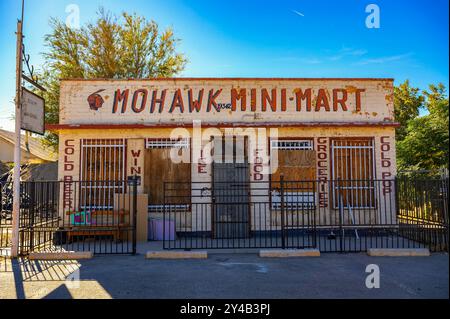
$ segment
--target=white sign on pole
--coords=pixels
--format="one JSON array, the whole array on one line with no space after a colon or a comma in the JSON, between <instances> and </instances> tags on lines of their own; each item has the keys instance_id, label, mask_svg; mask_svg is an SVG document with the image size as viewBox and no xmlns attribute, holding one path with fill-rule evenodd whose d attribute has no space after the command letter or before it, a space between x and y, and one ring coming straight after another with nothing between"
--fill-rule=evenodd
<instances>
[{"instance_id":1,"label":"white sign on pole","mask_svg":"<svg viewBox=\"0 0 450 319\"><path fill-rule=\"evenodd\" d=\"M42 135L44 134L45 130L44 125L45 105L45 101L43 98L24 88L22 88L21 123L21 129L25 130Z\"/></svg>"}]
</instances>

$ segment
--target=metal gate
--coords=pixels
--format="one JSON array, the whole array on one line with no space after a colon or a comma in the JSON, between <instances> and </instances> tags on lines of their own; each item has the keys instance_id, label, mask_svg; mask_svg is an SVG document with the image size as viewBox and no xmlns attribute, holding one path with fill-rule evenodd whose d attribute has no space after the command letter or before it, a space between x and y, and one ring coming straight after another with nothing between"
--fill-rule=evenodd
<instances>
[{"instance_id":1,"label":"metal gate","mask_svg":"<svg viewBox=\"0 0 450 319\"><path fill-rule=\"evenodd\" d=\"M214 164L212 183L198 182L187 183L183 182L165 182L164 190L165 198L163 210L163 248L168 249L193 249L286 248L315 248L317 242L316 238L315 207L311 202L311 195L303 192L311 182L272 182L273 190L267 182L249 182L248 164ZM189 205L179 206L180 201L189 202Z\"/></svg>"},{"instance_id":2,"label":"metal gate","mask_svg":"<svg viewBox=\"0 0 450 319\"><path fill-rule=\"evenodd\" d=\"M214 228L213 235L216 238L245 238L249 236L250 225L249 224L250 203L249 184L249 165L246 163L213 163L213 185L212 194Z\"/></svg>"},{"instance_id":3,"label":"metal gate","mask_svg":"<svg viewBox=\"0 0 450 319\"><path fill-rule=\"evenodd\" d=\"M209 182L195 182L189 183L165 182L164 227L164 239L163 244L165 249L276 248L316 248L323 252L362 252L372 248L420 248L427 247L432 251L448 251L449 220L448 215L448 180L369 180L289 181L282 178L278 181L264 182L248 181L246 166L241 164L215 164L213 180ZM374 191L365 193L375 205L356 206L357 202L351 202L348 185L369 185ZM390 186L391 192L382 192L385 186ZM190 204L180 206L180 201ZM329 200L319 201L325 196ZM369 201L360 200L364 205Z\"/></svg>"},{"instance_id":4,"label":"metal gate","mask_svg":"<svg viewBox=\"0 0 450 319\"><path fill-rule=\"evenodd\" d=\"M21 202L19 220L19 254L24 255L34 252L50 251L54 252L77 251L90 251L96 254L136 254L136 231L137 183L134 178L127 181L83 181L21 182ZM0 228L2 250L10 249L11 241L11 225L10 221L12 214L12 191L12 183L2 185L2 207L0 225L8 225Z\"/></svg>"}]
</instances>

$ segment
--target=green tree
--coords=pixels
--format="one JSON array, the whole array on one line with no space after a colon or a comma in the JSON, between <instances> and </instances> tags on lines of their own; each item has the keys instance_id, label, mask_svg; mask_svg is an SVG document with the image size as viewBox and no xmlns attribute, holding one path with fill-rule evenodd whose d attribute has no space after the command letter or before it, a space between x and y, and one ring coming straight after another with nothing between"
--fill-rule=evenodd
<instances>
[{"instance_id":1,"label":"green tree","mask_svg":"<svg viewBox=\"0 0 450 319\"><path fill-rule=\"evenodd\" d=\"M419 169L435 171L443 167L448 167L449 161L449 100L446 94L446 87L441 83L437 85L430 85L428 91L424 91L425 101L425 106L429 113L424 116L414 118L409 121L404 139L397 143L397 157L399 170L415 170Z\"/></svg>"},{"instance_id":2,"label":"green tree","mask_svg":"<svg viewBox=\"0 0 450 319\"><path fill-rule=\"evenodd\" d=\"M400 127L396 128L396 140L400 141L404 139L406 135L407 126L409 121L415 118L419 115L419 111L423 106L424 101L424 97L420 94L420 90L418 88L410 87L409 80L405 80L403 83L398 86L394 87L394 112L395 120L400 123Z\"/></svg>"},{"instance_id":3,"label":"green tree","mask_svg":"<svg viewBox=\"0 0 450 319\"><path fill-rule=\"evenodd\" d=\"M135 14L122 13L119 18L110 13L100 9L95 23L89 23L78 29L70 28L63 22L54 18L50 19L51 33L45 36L45 43L47 51L43 53L45 61L44 71L39 77L41 82L49 91L43 94L46 99L46 123L58 123L59 115L59 79L78 78L82 79L97 78L110 78L115 79L169 77L173 76L184 70L187 61L184 55L176 51L177 39L170 28L160 32L158 24ZM47 132L44 143L56 149L58 141L55 134Z\"/></svg>"}]
</instances>

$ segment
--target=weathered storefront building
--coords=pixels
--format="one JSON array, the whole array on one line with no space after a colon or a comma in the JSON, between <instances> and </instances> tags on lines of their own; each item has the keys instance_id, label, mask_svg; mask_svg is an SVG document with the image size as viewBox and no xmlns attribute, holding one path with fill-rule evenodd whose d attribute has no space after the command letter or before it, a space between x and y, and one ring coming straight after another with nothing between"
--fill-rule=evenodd
<instances>
[{"instance_id":1,"label":"weathered storefront building","mask_svg":"<svg viewBox=\"0 0 450 319\"><path fill-rule=\"evenodd\" d=\"M127 194L126 181L130 175L139 177L138 194L138 239L148 239L147 216L162 216L165 209L175 221L177 232L199 232L214 238L252 238L254 232L278 229L286 225L291 229L314 225L333 225L339 218L351 220L353 226L371 221L375 224L395 223L394 192L392 180L396 174L395 151L395 129L392 79L346 78L304 79L300 78L176 78L140 80L65 80L61 82L60 124L47 126L59 134L59 179L65 182L82 181L77 188L64 186L61 206L63 215L69 210L114 210L117 194ZM118 181L114 184L103 184L99 181ZM321 212L311 217L311 211ZM280 184L282 178L287 184Z\"/></svg>"}]
</instances>

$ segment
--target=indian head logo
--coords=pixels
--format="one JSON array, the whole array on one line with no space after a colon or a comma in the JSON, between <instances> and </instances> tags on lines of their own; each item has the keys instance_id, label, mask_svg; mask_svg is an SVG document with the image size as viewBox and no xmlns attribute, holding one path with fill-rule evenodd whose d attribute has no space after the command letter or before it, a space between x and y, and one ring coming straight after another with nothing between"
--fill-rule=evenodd
<instances>
[{"instance_id":1,"label":"indian head logo","mask_svg":"<svg viewBox=\"0 0 450 319\"><path fill-rule=\"evenodd\" d=\"M104 91L104 89L100 89L102 90L99 90L90 95L87 99L88 102L91 110L95 110L96 111L103 106L104 102L104 100L100 94L98 94Z\"/></svg>"}]
</instances>

